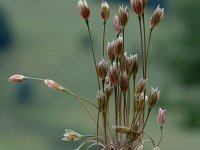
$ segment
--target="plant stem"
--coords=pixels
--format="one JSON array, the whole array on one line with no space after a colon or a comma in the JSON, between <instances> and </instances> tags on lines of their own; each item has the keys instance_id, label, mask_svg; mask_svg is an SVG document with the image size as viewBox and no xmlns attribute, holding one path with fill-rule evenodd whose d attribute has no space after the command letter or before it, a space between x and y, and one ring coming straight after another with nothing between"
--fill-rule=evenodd
<instances>
[{"instance_id":1,"label":"plant stem","mask_svg":"<svg viewBox=\"0 0 200 150\"><path fill-rule=\"evenodd\" d=\"M115 86L114 89L115 105L115 125L118 126L118 106L117 93L117 86ZM116 140L118 137L118 135L116 131Z\"/></svg>"},{"instance_id":2,"label":"plant stem","mask_svg":"<svg viewBox=\"0 0 200 150\"><path fill-rule=\"evenodd\" d=\"M150 42L152 34L153 28L150 28L150 32L148 41L147 52L147 62L145 63L147 63L149 58L149 54Z\"/></svg>"},{"instance_id":3,"label":"plant stem","mask_svg":"<svg viewBox=\"0 0 200 150\"><path fill-rule=\"evenodd\" d=\"M96 65L97 67L96 58L95 57L93 44L91 34L89 25L89 21L87 19L86 23L89 35L91 47L92 51L93 59L95 67L96 75L98 84L98 88L100 91L100 84L97 72L97 70Z\"/></svg>"},{"instance_id":4,"label":"plant stem","mask_svg":"<svg viewBox=\"0 0 200 150\"><path fill-rule=\"evenodd\" d=\"M106 21L104 21L103 24L103 59L104 57L104 53L105 45L104 47L105 43L105 33Z\"/></svg>"},{"instance_id":5,"label":"plant stem","mask_svg":"<svg viewBox=\"0 0 200 150\"><path fill-rule=\"evenodd\" d=\"M97 150L99 149L99 136L98 138L99 134L99 123L100 111L98 111L97 122Z\"/></svg>"},{"instance_id":6,"label":"plant stem","mask_svg":"<svg viewBox=\"0 0 200 150\"><path fill-rule=\"evenodd\" d=\"M159 146L162 140L163 134L163 127L161 126L160 128L161 132L161 136L159 141L157 145L158 146Z\"/></svg>"}]
</instances>

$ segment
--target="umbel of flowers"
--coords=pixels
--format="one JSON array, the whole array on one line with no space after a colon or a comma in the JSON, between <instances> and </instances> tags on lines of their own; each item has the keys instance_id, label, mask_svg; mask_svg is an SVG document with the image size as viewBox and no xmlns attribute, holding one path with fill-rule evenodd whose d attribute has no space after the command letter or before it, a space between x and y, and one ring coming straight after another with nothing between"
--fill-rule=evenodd
<instances>
[{"instance_id":1,"label":"umbel of flowers","mask_svg":"<svg viewBox=\"0 0 200 150\"><path fill-rule=\"evenodd\" d=\"M140 62L138 60L138 54L128 54L125 50L125 32L129 19L129 15L130 13L128 7L120 6L117 14L113 18L113 26L116 36L105 46L106 23L110 16L110 6L105 2L101 2L100 12L103 26L102 37L102 56L100 56L101 60L97 62L91 35L89 21L91 11L86 1L84 0L78 0L78 6L79 12L86 24L90 41L91 49L97 82L97 92L96 101L89 100L72 92L72 91L50 79L44 79L29 77L22 75L14 75L9 78L9 81L14 82L21 82L25 80L36 80L41 81L51 89L63 92L71 95L84 107L90 116L96 127L96 135L82 135L69 129L65 129L64 138L61 140L68 141L72 141L83 140L83 143L76 149L79 150L87 147L87 149L96 147L96 149L113 150L142 150L144 146L145 142L152 142L152 150L158 150L163 136L163 129L166 118L166 110L159 109L157 117L157 121L160 127L161 133L159 141L157 143L145 129L151 112L153 109L160 96L160 89L151 87L149 91L146 89L147 79L147 70L149 53L151 36L153 31L164 17L164 10L157 6L150 19L148 39L147 37L145 23L145 9L147 5L147 0L130 0L131 8L138 18L141 49L142 57L141 59L142 77L137 76ZM97 113L95 116L87 106L90 105L96 108ZM114 110L110 110L110 105L111 101L114 101ZM109 61L105 59L105 54L109 55L108 56ZM102 117L102 124L99 123ZM110 121L114 119L114 122Z\"/></svg>"}]
</instances>

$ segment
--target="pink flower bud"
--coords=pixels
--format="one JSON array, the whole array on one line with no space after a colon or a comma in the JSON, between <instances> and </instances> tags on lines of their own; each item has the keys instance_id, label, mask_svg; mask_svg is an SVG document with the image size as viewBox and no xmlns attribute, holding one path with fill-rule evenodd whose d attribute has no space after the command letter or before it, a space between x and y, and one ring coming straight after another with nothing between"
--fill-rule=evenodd
<instances>
[{"instance_id":1,"label":"pink flower bud","mask_svg":"<svg viewBox=\"0 0 200 150\"><path fill-rule=\"evenodd\" d=\"M166 120L166 110L162 110L160 107L158 113L157 117L157 121L160 126L163 127L164 124Z\"/></svg>"},{"instance_id":2,"label":"pink flower bud","mask_svg":"<svg viewBox=\"0 0 200 150\"><path fill-rule=\"evenodd\" d=\"M141 15L144 11L144 9L143 0L130 0L131 5L134 12L139 16L141 16Z\"/></svg>"},{"instance_id":3,"label":"pink flower bud","mask_svg":"<svg viewBox=\"0 0 200 150\"><path fill-rule=\"evenodd\" d=\"M47 86L55 90L63 90L63 87L57 83L52 80L48 79L45 79L44 82Z\"/></svg>"},{"instance_id":4,"label":"pink flower bud","mask_svg":"<svg viewBox=\"0 0 200 150\"><path fill-rule=\"evenodd\" d=\"M117 66L114 62L113 66L110 66L109 71L109 77L112 85L116 85L119 81L120 71L118 67L117 69Z\"/></svg>"},{"instance_id":5,"label":"pink flower bud","mask_svg":"<svg viewBox=\"0 0 200 150\"><path fill-rule=\"evenodd\" d=\"M123 39L120 35L115 41L115 47L114 52L115 58L121 58L121 56L122 56L124 52L123 47Z\"/></svg>"},{"instance_id":6,"label":"pink flower bud","mask_svg":"<svg viewBox=\"0 0 200 150\"><path fill-rule=\"evenodd\" d=\"M101 16L104 21L107 21L108 17L109 19L110 13L110 9L109 5L105 2L102 2L101 5Z\"/></svg>"},{"instance_id":7,"label":"pink flower bud","mask_svg":"<svg viewBox=\"0 0 200 150\"><path fill-rule=\"evenodd\" d=\"M164 18L164 8L161 9L159 4L153 13L152 17L151 18L151 28L153 28L158 25L160 21Z\"/></svg>"},{"instance_id":8,"label":"pink flower bud","mask_svg":"<svg viewBox=\"0 0 200 150\"><path fill-rule=\"evenodd\" d=\"M84 0L79 0L78 3L78 7L80 14L83 18L86 22L87 21L90 15L90 10L86 1Z\"/></svg>"},{"instance_id":9,"label":"pink flower bud","mask_svg":"<svg viewBox=\"0 0 200 150\"><path fill-rule=\"evenodd\" d=\"M127 25L129 17L129 11L127 5L124 9L123 5L119 7L118 15L120 24L123 29L126 25Z\"/></svg>"},{"instance_id":10,"label":"pink flower bud","mask_svg":"<svg viewBox=\"0 0 200 150\"><path fill-rule=\"evenodd\" d=\"M149 98L148 102L149 108L152 108L156 103L160 96L160 91L158 91L158 88L155 89L151 87L150 94L149 93Z\"/></svg>"},{"instance_id":11,"label":"pink flower bud","mask_svg":"<svg viewBox=\"0 0 200 150\"><path fill-rule=\"evenodd\" d=\"M22 75L13 75L9 78L9 82L21 82L26 79L26 77Z\"/></svg>"},{"instance_id":12,"label":"pink flower bud","mask_svg":"<svg viewBox=\"0 0 200 150\"><path fill-rule=\"evenodd\" d=\"M103 80L104 80L107 74L108 70L108 65L106 61L105 63L105 61L102 57L102 59L97 66L97 73L100 79L101 78Z\"/></svg>"},{"instance_id":13,"label":"pink flower bud","mask_svg":"<svg viewBox=\"0 0 200 150\"><path fill-rule=\"evenodd\" d=\"M108 41L107 50L108 56L111 62L112 64L115 58L114 53L115 45L115 43L114 39L111 43L109 42Z\"/></svg>"},{"instance_id":14,"label":"pink flower bud","mask_svg":"<svg viewBox=\"0 0 200 150\"><path fill-rule=\"evenodd\" d=\"M124 72L120 79L120 87L122 92L125 93L127 91L129 84L129 80L126 72Z\"/></svg>"},{"instance_id":15,"label":"pink flower bud","mask_svg":"<svg viewBox=\"0 0 200 150\"><path fill-rule=\"evenodd\" d=\"M130 56L132 69L133 76L136 77L136 75L138 71L138 55L136 54L134 55L132 55Z\"/></svg>"},{"instance_id":16,"label":"pink flower bud","mask_svg":"<svg viewBox=\"0 0 200 150\"><path fill-rule=\"evenodd\" d=\"M113 19L113 26L116 33L119 34L121 33L121 26L119 20L119 18L116 14Z\"/></svg>"}]
</instances>

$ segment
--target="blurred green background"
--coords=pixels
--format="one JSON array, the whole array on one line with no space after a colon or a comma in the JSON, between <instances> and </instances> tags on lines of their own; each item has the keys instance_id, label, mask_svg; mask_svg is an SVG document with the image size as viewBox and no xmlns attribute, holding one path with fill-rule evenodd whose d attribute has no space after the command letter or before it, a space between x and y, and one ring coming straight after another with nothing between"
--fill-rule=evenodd
<instances>
[{"instance_id":1,"label":"blurred green background","mask_svg":"<svg viewBox=\"0 0 200 150\"><path fill-rule=\"evenodd\" d=\"M81 107L79 103L70 96L51 90L39 82L30 81L18 84L12 84L8 82L8 77L17 73L35 77L49 78L61 83L76 93L96 101L96 79L89 45L88 36L85 23L79 15L77 8L77 1L57 0L0 0L0 82L0 149L3 150L53 150L57 149L62 150L66 149L73 150L78 146L79 142L74 143L61 141L65 128L69 128L77 131L82 134L95 134L95 127L86 111ZM156 122L156 115L159 106L167 110L167 121L164 130L164 136L161 146L161 150L180 150L199 149L200 145L200 108L199 110L200 103L199 99L200 95L200 31L199 8L200 2L197 0L190 1L186 0L153 0L149 0L151 6L147 11L147 26L152 12L156 5L162 3L161 7L165 7L165 18L153 33L150 55L150 60L148 74L148 85L157 86L162 90L161 97L147 125L148 132L157 140L159 137L159 128ZM87 0L91 9L91 29L95 47L95 52L99 61L101 59L102 25L99 11L101 1ZM137 54L140 47L137 18L130 8L130 18L126 35L126 51ZM118 6L122 2L130 7L129 1L106 0L111 6L111 16L107 28L106 41L110 41L114 38L115 34L112 27L112 18L117 12Z\"/></svg>"}]
</instances>

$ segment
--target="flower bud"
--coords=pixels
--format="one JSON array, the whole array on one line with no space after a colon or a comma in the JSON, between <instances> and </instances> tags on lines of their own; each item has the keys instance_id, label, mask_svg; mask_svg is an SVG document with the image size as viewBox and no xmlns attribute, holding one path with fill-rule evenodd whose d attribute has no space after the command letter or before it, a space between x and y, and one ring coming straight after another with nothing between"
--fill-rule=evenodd
<instances>
[{"instance_id":1,"label":"flower bud","mask_svg":"<svg viewBox=\"0 0 200 150\"><path fill-rule=\"evenodd\" d=\"M151 18L151 27L152 29L159 24L159 23L164 17L164 8L161 9L159 4L153 13L152 17Z\"/></svg>"},{"instance_id":2,"label":"flower bud","mask_svg":"<svg viewBox=\"0 0 200 150\"><path fill-rule=\"evenodd\" d=\"M162 127L163 127L164 124L166 120L166 110L162 110L160 107L158 113L157 117L157 121L161 128Z\"/></svg>"},{"instance_id":3,"label":"flower bud","mask_svg":"<svg viewBox=\"0 0 200 150\"><path fill-rule=\"evenodd\" d=\"M142 0L143 7L145 8L147 4L147 1L149 0Z\"/></svg>"},{"instance_id":4,"label":"flower bud","mask_svg":"<svg viewBox=\"0 0 200 150\"><path fill-rule=\"evenodd\" d=\"M132 55L130 56L132 69L133 76L136 77L136 75L138 71L138 55L136 54L134 55Z\"/></svg>"},{"instance_id":5,"label":"flower bud","mask_svg":"<svg viewBox=\"0 0 200 150\"><path fill-rule=\"evenodd\" d=\"M103 91L98 91L97 94L97 98L99 110L101 112L103 112L105 107L105 93L104 95Z\"/></svg>"},{"instance_id":6,"label":"flower bud","mask_svg":"<svg viewBox=\"0 0 200 150\"><path fill-rule=\"evenodd\" d=\"M106 95L106 96L110 97L112 95L113 91L112 84L111 86L110 78L107 76L105 79L104 91Z\"/></svg>"},{"instance_id":7,"label":"flower bud","mask_svg":"<svg viewBox=\"0 0 200 150\"><path fill-rule=\"evenodd\" d=\"M113 19L113 26L116 33L119 34L121 33L121 26L119 20L119 18L116 14Z\"/></svg>"},{"instance_id":8,"label":"flower bud","mask_svg":"<svg viewBox=\"0 0 200 150\"><path fill-rule=\"evenodd\" d=\"M130 0L131 5L134 12L139 16L142 16L140 15L144 12L144 8L143 1L144 1L146 0Z\"/></svg>"},{"instance_id":9,"label":"flower bud","mask_svg":"<svg viewBox=\"0 0 200 150\"><path fill-rule=\"evenodd\" d=\"M125 93L127 91L129 84L129 80L126 72L124 72L120 79L120 87L122 92Z\"/></svg>"},{"instance_id":10,"label":"flower bud","mask_svg":"<svg viewBox=\"0 0 200 150\"><path fill-rule=\"evenodd\" d=\"M109 5L105 2L102 2L101 5L101 16L104 21L107 21L108 17L109 19L110 13L110 9Z\"/></svg>"},{"instance_id":11,"label":"flower bud","mask_svg":"<svg viewBox=\"0 0 200 150\"><path fill-rule=\"evenodd\" d=\"M80 14L85 21L88 21L88 19L90 15L90 10L86 1L87 0L79 0L78 3L78 7Z\"/></svg>"},{"instance_id":12,"label":"flower bud","mask_svg":"<svg viewBox=\"0 0 200 150\"><path fill-rule=\"evenodd\" d=\"M123 47L123 40L122 36L119 36L115 41L115 47L114 52L115 58L121 58L121 56L122 56L124 52Z\"/></svg>"},{"instance_id":13,"label":"flower bud","mask_svg":"<svg viewBox=\"0 0 200 150\"><path fill-rule=\"evenodd\" d=\"M155 148L154 146L152 150L160 150L160 149L157 145Z\"/></svg>"},{"instance_id":14,"label":"flower bud","mask_svg":"<svg viewBox=\"0 0 200 150\"><path fill-rule=\"evenodd\" d=\"M143 110L145 105L144 106L145 103L144 98L144 94L143 93L141 94L140 95L135 97L134 106L134 110L135 112L139 112ZM145 97L145 101L146 99L148 97Z\"/></svg>"},{"instance_id":15,"label":"flower bud","mask_svg":"<svg viewBox=\"0 0 200 150\"><path fill-rule=\"evenodd\" d=\"M56 90L63 90L63 87L54 81L49 79L45 79L44 82L49 88Z\"/></svg>"},{"instance_id":16,"label":"flower bud","mask_svg":"<svg viewBox=\"0 0 200 150\"><path fill-rule=\"evenodd\" d=\"M148 106L151 110L152 106L153 108L159 98L160 96L160 90L159 92L157 87L155 90L152 86L150 92L149 96L148 105L150 106Z\"/></svg>"},{"instance_id":17,"label":"flower bud","mask_svg":"<svg viewBox=\"0 0 200 150\"><path fill-rule=\"evenodd\" d=\"M144 89L145 91L146 85L146 79L140 79L140 80L137 85L136 90L136 94L141 95L139 94L143 93Z\"/></svg>"},{"instance_id":18,"label":"flower bud","mask_svg":"<svg viewBox=\"0 0 200 150\"><path fill-rule=\"evenodd\" d=\"M120 24L123 29L126 25L127 25L129 17L129 11L127 5L124 9L123 5L119 7L118 15Z\"/></svg>"},{"instance_id":19,"label":"flower bud","mask_svg":"<svg viewBox=\"0 0 200 150\"><path fill-rule=\"evenodd\" d=\"M109 71L109 76L111 83L111 84L115 86L119 81L120 71L118 67L117 69L117 66L114 62L113 66L110 66Z\"/></svg>"},{"instance_id":20,"label":"flower bud","mask_svg":"<svg viewBox=\"0 0 200 150\"><path fill-rule=\"evenodd\" d=\"M107 50L108 56L111 62L112 64L115 58L114 53L115 45L115 43L114 39L111 43L109 42L108 41Z\"/></svg>"},{"instance_id":21,"label":"flower bud","mask_svg":"<svg viewBox=\"0 0 200 150\"><path fill-rule=\"evenodd\" d=\"M80 140L82 136L78 133L69 129L65 129L65 132L63 136L65 137L61 140L68 141L76 141Z\"/></svg>"},{"instance_id":22,"label":"flower bud","mask_svg":"<svg viewBox=\"0 0 200 150\"><path fill-rule=\"evenodd\" d=\"M115 129L117 133L121 133L126 134L130 133L131 129L127 127L123 126L113 126L112 129Z\"/></svg>"},{"instance_id":23,"label":"flower bud","mask_svg":"<svg viewBox=\"0 0 200 150\"><path fill-rule=\"evenodd\" d=\"M107 74L108 70L108 65L106 61L105 63L105 61L102 57L102 59L97 66L97 73L100 79L101 78L103 80L104 80Z\"/></svg>"},{"instance_id":24,"label":"flower bud","mask_svg":"<svg viewBox=\"0 0 200 150\"><path fill-rule=\"evenodd\" d=\"M21 82L26 79L26 77L22 75L20 75L16 74L18 75L13 75L10 77L9 78L9 82Z\"/></svg>"}]
</instances>

